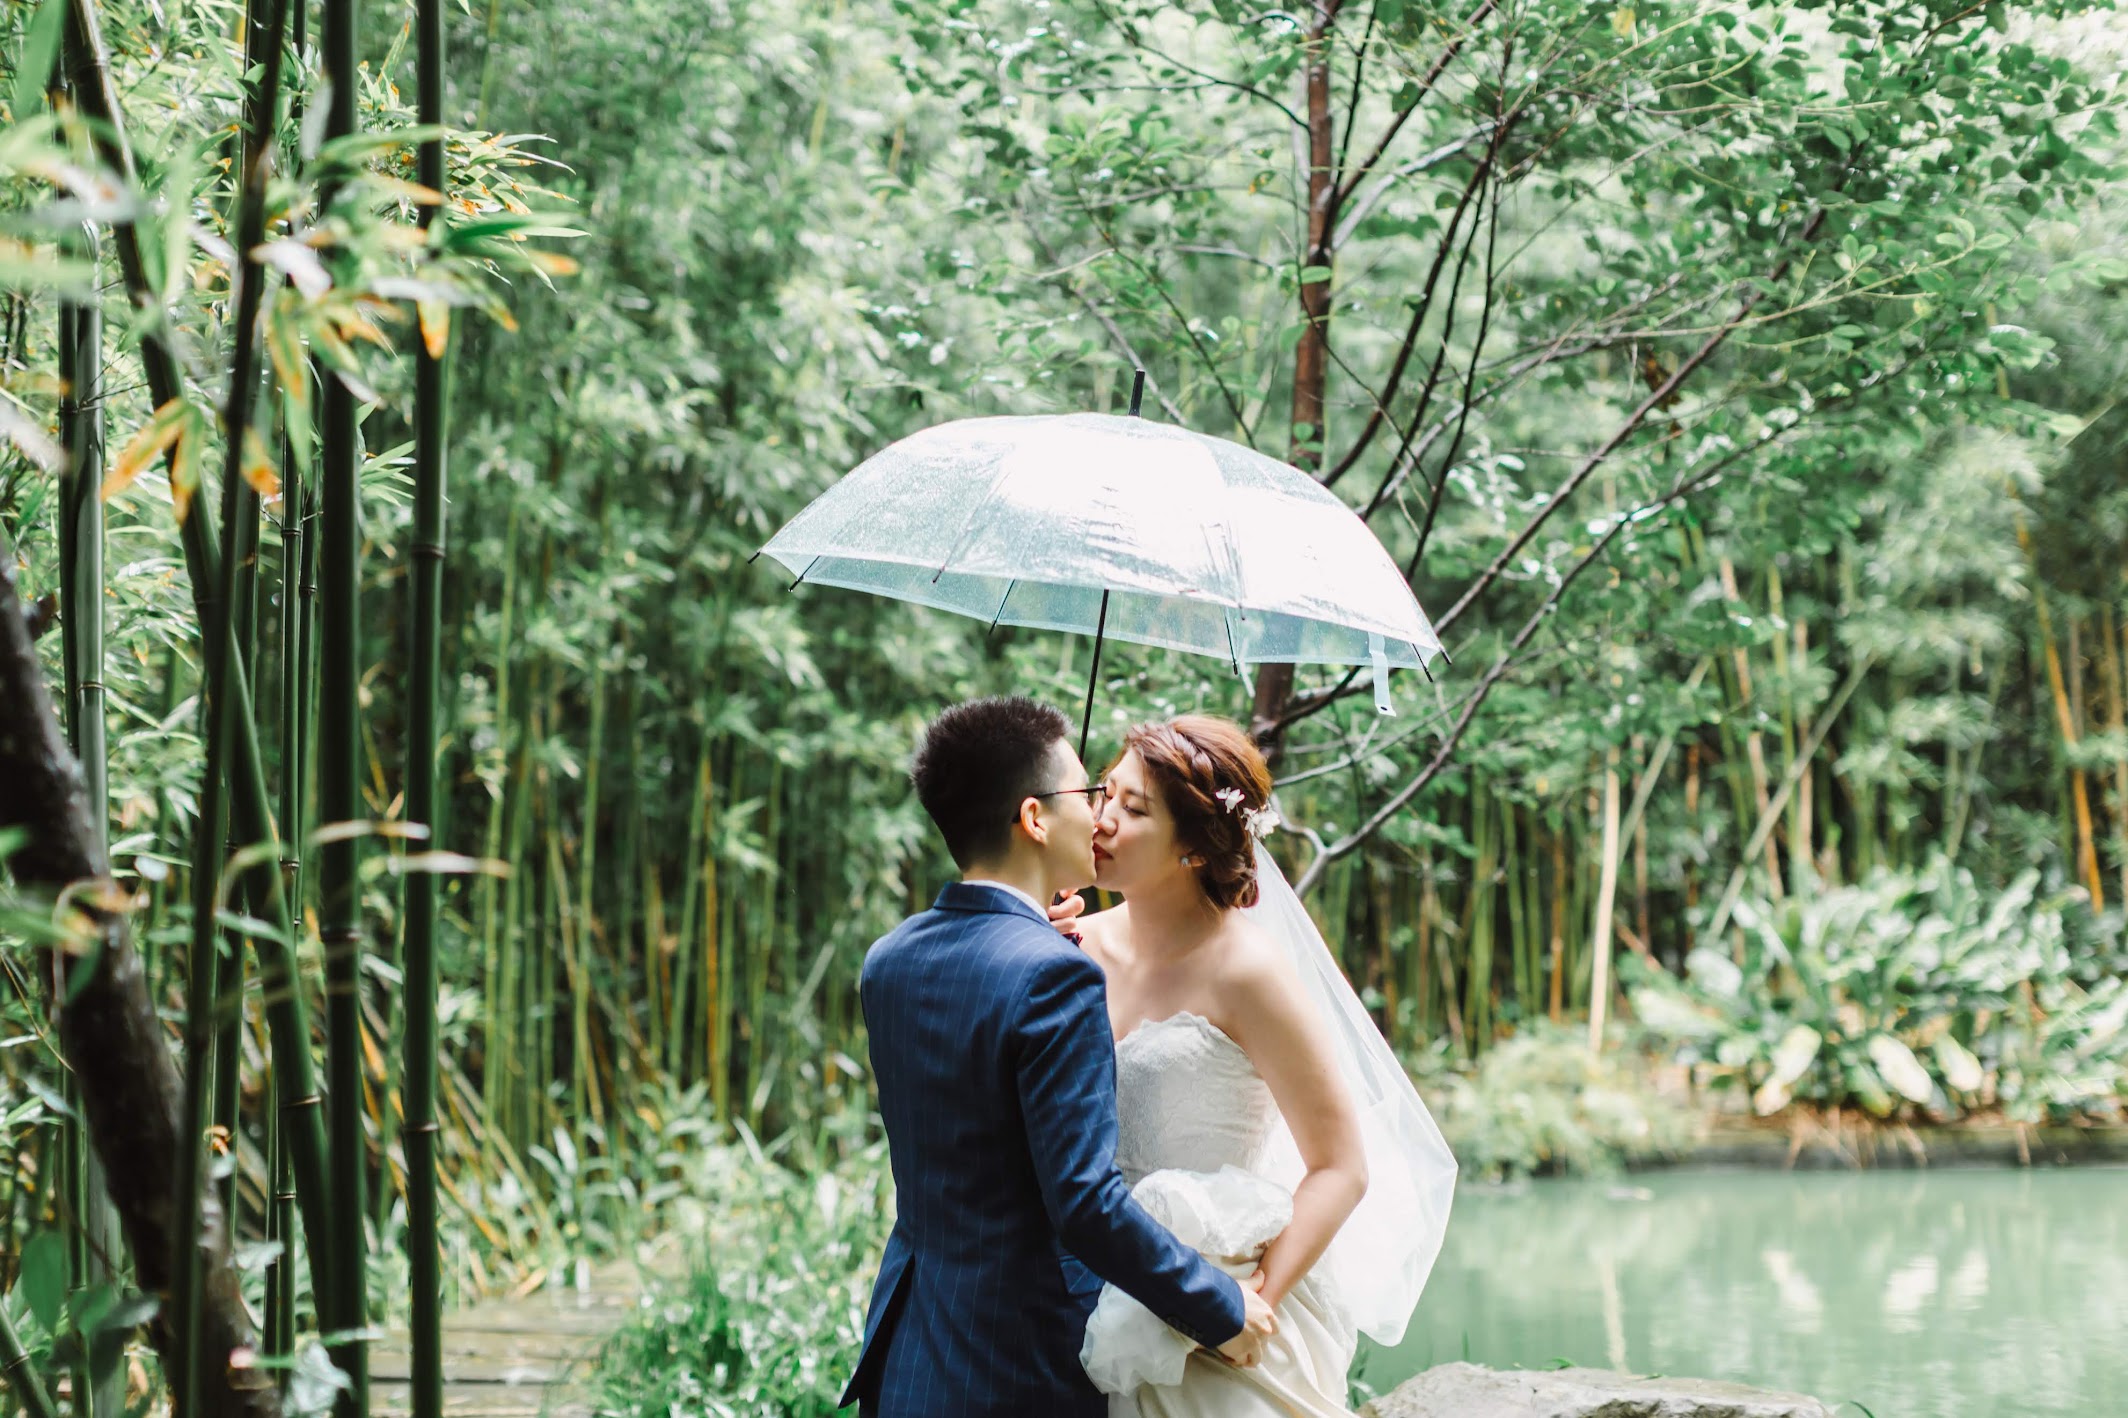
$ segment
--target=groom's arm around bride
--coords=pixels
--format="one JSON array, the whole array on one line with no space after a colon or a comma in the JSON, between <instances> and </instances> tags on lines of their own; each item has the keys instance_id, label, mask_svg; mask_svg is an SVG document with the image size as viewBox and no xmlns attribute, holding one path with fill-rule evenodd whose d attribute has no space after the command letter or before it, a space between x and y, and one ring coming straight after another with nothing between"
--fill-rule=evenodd
<instances>
[{"instance_id":1,"label":"groom's arm around bride","mask_svg":"<svg viewBox=\"0 0 2128 1418\"><path fill-rule=\"evenodd\" d=\"M863 1352L844 1399L881 1418L939 1415L1099 1418L1107 1409L1077 1360L1093 1289L1067 1282L1065 1252L1193 1339L1247 1362L1275 1325L1262 1301L1174 1238L1133 1202L1115 1164L1114 1050L1101 969L1051 927L1040 903L1091 879L1094 812L1085 770L1069 747L1067 723L1055 711L1023 699L981 700L946 711L928 730L914 770L918 793L963 871L932 907L873 945L859 987L897 1190L897 1217L867 1315Z\"/></svg>"}]
</instances>

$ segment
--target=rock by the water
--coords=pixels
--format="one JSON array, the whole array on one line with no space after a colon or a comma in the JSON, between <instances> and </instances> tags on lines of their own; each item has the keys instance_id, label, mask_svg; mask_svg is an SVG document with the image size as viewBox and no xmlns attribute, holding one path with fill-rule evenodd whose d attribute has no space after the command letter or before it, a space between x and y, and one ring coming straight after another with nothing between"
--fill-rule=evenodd
<instances>
[{"instance_id":1,"label":"rock by the water","mask_svg":"<svg viewBox=\"0 0 2128 1418\"><path fill-rule=\"evenodd\" d=\"M1712 1381L1681 1378L1643 1378L1611 1371L1577 1368L1548 1371L1499 1371L1460 1361L1429 1369L1361 1410L1364 1418L1832 1418L1832 1409L1814 1398Z\"/></svg>"}]
</instances>

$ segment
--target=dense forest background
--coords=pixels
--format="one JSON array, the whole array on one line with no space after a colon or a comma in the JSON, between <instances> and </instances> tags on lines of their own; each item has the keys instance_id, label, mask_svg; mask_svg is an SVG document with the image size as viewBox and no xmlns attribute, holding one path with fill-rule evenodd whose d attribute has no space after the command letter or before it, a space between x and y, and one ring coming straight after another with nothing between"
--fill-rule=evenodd
<instances>
[{"instance_id":1,"label":"dense forest background","mask_svg":"<svg viewBox=\"0 0 2128 1418\"><path fill-rule=\"evenodd\" d=\"M439 872L445 1269L459 1290L498 1285L650 1225L679 1189L674 1158L720 1137L804 1172L874 1144L855 987L865 945L929 897L950 867L907 787L904 760L925 717L962 696L1011 689L1076 704L1091 646L786 582L751 554L814 494L892 439L957 416L1121 408L1134 365L1150 372L1147 412L1293 460L1352 502L1410 574L1454 661L1398 680L1390 719L1340 670L1224 667L1110 646L1092 754L1134 719L1200 709L1248 721L1276 755L1284 858L1392 1041L1424 1072L1468 1073L1495 1044L1553 1024L1651 1044L1776 1113L1793 1099L1893 1115L2075 1117L2115 1107L2128 1040L2128 414L2128 245L2116 186L2123 20L2099 5L1332 3L1292 11L1126 0L483 4L446 14L449 259L423 284L400 270L422 196L408 143L319 151L316 54L293 49L266 320L259 489L253 685L282 837L300 845L295 946L314 996L329 955L357 981L372 1289L400 1293L402 954L407 882ZM9 0L7 174L0 519L26 602L62 589L64 312L100 305L107 518L102 698L112 868L173 1039L183 1016L203 775L205 651L178 511L219 493L238 125L247 87L241 6L125 0L99 8L191 424L160 415L140 372L155 321L129 307L114 259L64 230L106 218L80 135L42 119L39 6ZM312 641L310 390L288 388L303 348L359 405L358 771L354 925L319 924ZM450 309L450 497L441 607L440 800L426 845L405 835L413 568L413 348ZM40 904L8 898L0 1229L17 1238L54 1224L69 1093L31 964ZM230 1033L220 1110L239 1234L265 1233L270 1186L268 1005L256 982ZM360 132L409 128L413 67L403 7L370 4L358 32ZM73 639L38 642L55 698ZM305 206L319 180L359 195Z\"/></svg>"}]
</instances>

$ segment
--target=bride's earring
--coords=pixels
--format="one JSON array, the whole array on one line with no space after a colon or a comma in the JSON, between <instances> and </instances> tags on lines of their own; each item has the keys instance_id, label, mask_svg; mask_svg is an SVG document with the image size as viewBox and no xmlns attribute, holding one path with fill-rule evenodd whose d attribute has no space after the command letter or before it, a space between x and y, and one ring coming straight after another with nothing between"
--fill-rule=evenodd
<instances>
[{"instance_id":1,"label":"bride's earring","mask_svg":"<svg viewBox=\"0 0 2128 1418\"><path fill-rule=\"evenodd\" d=\"M1196 865L1196 860L1193 856L1185 855L1180 860L1180 864L1185 867L1192 867Z\"/></svg>"}]
</instances>

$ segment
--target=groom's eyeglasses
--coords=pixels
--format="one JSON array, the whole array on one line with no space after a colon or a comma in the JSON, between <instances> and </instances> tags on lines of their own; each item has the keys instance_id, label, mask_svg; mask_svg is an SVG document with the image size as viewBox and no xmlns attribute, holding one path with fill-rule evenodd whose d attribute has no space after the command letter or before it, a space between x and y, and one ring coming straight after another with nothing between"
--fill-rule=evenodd
<instances>
[{"instance_id":1,"label":"groom's eyeglasses","mask_svg":"<svg viewBox=\"0 0 2128 1418\"><path fill-rule=\"evenodd\" d=\"M1037 799L1070 794L1086 794L1089 808L1098 813L1110 795L1109 786L1104 782L1096 782L1081 788L1060 789L1028 795Z\"/></svg>"}]
</instances>

